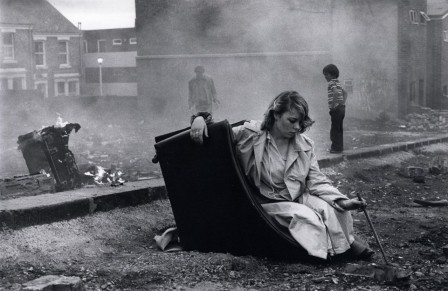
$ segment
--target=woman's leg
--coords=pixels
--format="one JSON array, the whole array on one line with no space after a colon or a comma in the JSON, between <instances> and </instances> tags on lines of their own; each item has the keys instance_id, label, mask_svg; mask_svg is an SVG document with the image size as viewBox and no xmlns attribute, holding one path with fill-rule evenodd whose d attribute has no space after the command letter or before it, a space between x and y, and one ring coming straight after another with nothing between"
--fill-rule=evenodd
<instances>
[{"instance_id":1,"label":"woman's leg","mask_svg":"<svg viewBox=\"0 0 448 291\"><path fill-rule=\"evenodd\" d=\"M335 254L340 254L345 252L350 249L350 245L354 242L353 220L350 211L339 211L334 208L325 201L316 196L310 195L306 195L303 200L304 204L320 214L327 229L329 245L329 252Z\"/></svg>"},{"instance_id":2,"label":"woman's leg","mask_svg":"<svg viewBox=\"0 0 448 291\"><path fill-rule=\"evenodd\" d=\"M280 224L289 230L289 232L294 239L311 255L320 258L325 259L327 258L328 248L326 228L320 215L305 205L294 202L278 202L276 203L272 203L262 204L263 209Z\"/></svg>"}]
</instances>

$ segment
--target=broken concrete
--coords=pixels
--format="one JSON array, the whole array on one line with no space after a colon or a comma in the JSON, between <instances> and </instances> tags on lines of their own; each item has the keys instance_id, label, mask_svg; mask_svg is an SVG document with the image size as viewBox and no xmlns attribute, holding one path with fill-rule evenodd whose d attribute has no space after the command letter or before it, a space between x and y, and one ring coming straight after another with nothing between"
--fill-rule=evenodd
<instances>
[{"instance_id":1,"label":"broken concrete","mask_svg":"<svg viewBox=\"0 0 448 291\"><path fill-rule=\"evenodd\" d=\"M84 291L86 290L82 281L79 277L70 276L72 277L52 275L47 275L28 282L22 285L24 286L23 291L51 291L55 290L60 291Z\"/></svg>"},{"instance_id":2,"label":"broken concrete","mask_svg":"<svg viewBox=\"0 0 448 291\"><path fill-rule=\"evenodd\" d=\"M378 265L373 263L368 265L354 264L347 264L344 270L343 274L350 276L359 276L363 277L374 278L379 281L390 283L399 283L409 281L411 273L392 265Z\"/></svg>"}]
</instances>

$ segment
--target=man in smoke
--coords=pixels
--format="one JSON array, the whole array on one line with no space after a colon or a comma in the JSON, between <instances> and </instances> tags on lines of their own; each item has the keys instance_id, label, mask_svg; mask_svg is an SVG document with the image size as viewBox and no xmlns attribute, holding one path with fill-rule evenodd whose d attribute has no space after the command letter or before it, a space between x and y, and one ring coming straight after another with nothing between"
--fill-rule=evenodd
<instances>
[{"instance_id":1,"label":"man in smoke","mask_svg":"<svg viewBox=\"0 0 448 291\"><path fill-rule=\"evenodd\" d=\"M195 113L200 112L206 112L213 113L214 104L219 105L220 103L216 96L216 91L213 79L209 76L205 75L205 70L203 66L197 66L194 70L196 76L189 81L189 100L188 98L189 109Z\"/></svg>"}]
</instances>

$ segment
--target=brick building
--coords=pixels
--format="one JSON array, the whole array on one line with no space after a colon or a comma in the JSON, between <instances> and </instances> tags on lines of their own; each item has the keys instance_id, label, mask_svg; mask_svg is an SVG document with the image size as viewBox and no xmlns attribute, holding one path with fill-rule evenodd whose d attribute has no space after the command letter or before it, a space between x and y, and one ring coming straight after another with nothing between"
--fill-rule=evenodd
<instances>
[{"instance_id":1,"label":"brick building","mask_svg":"<svg viewBox=\"0 0 448 291\"><path fill-rule=\"evenodd\" d=\"M428 28L428 49L429 47L428 62L430 68L428 72L431 83L429 87L429 96L431 96L431 107L436 108L446 105L448 100L448 1L444 0L428 0L428 14L431 19L431 24Z\"/></svg>"},{"instance_id":2,"label":"brick building","mask_svg":"<svg viewBox=\"0 0 448 291\"><path fill-rule=\"evenodd\" d=\"M80 94L81 50L81 35L78 29L50 4L44 0L0 0L0 13L1 44L2 48L1 53L0 74L1 84L0 90L8 95L8 91L27 90L38 90L43 97L68 96L75 96Z\"/></svg>"},{"instance_id":3,"label":"brick building","mask_svg":"<svg viewBox=\"0 0 448 291\"><path fill-rule=\"evenodd\" d=\"M333 61L338 64L343 74L342 81L351 93L349 104L355 108L359 117L366 115L377 116L379 112L386 111L395 115L402 116L410 111L413 105L428 106L430 102L427 97L428 86L427 65L427 29L430 24L426 11L426 1L416 0L410 0L390 1L386 0L370 1L358 1L345 0L333 2Z\"/></svg>"},{"instance_id":4,"label":"brick building","mask_svg":"<svg viewBox=\"0 0 448 291\"><path fill-rule=\"evenodd\" d=\"M136 34L134 28L120 28L116 29L83 30L83 57L85 77L85 85L83 91L83 95L100 95L100 87L98 58L103 58L102 69L102 86L103 95L137 96L136 66L137 44Z\"/></svg>"}]
</instances>

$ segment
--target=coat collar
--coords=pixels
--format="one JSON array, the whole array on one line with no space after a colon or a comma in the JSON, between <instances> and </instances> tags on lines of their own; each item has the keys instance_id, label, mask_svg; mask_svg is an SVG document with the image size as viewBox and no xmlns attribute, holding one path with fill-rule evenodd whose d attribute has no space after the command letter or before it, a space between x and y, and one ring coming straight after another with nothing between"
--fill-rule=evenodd
<instances>
[{"instance_id":1,"label":"coat collar","mask_svg":"<svg viewBox=\"0 0 448 291\"><path fill-rule=\"evenodd\" d=\"M292 165L299 157L299 152L303 152L310 151L312 147L311 146L311 141L306 137L298 133L292 141L291 145L292 145L289 149L286 164L286 169L289 169ZM268 132L259 130L257 131L253 147L254 149L255 162L258 173L261 173L261 163L265 146L270 138Z\"/></svg>"}]
</instances>

